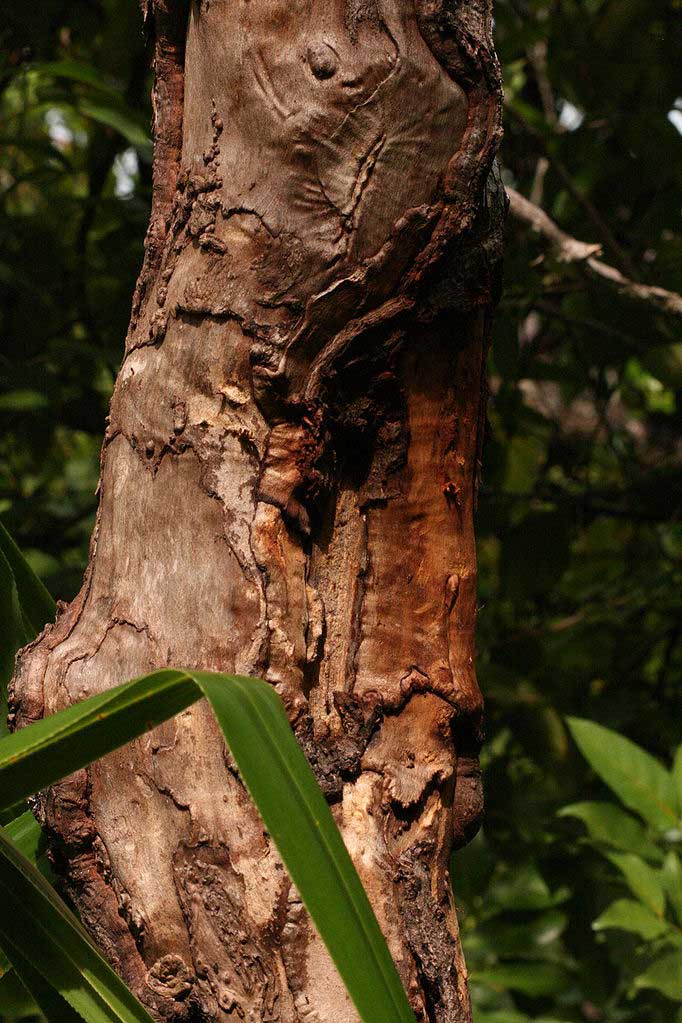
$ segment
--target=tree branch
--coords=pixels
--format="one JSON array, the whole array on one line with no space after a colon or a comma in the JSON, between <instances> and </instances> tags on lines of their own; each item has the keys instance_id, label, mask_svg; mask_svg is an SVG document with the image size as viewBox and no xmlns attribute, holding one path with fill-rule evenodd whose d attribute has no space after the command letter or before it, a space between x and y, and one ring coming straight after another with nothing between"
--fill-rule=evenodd
<instances>
[{"instance_id":1,"label":"tree branch","mask_svg":"<svg viewBox=\"0 0 682 1023\"><path fill-rule=\"evenodd\" d=\"M582 242L565 233L541 208L532 203L513 188L507 187L511 215L528 224L549 241L554 249L558 259L563 262L580 264L590 276L608 284L620 294L631 299L649 304L661 312L676 316L682 316L682 296L661 287L642 284L625 277L620 271L596 258L601 252L601 245Z\"/></svg>"}]
</instances>

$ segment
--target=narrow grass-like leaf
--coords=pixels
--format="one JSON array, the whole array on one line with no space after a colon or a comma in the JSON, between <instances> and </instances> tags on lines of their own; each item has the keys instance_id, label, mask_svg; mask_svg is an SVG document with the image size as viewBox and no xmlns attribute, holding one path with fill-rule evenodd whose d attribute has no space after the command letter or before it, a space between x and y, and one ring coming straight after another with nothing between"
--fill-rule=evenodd
<instances>
[{"instance_id":1,"label":"narrow grass-like leaf","mask_svg":"<svg viewBox=\"0 0 682 1023\"><path fill-rule=\"evenodd\" d=\"M244 781L313 920L316 925L363 1020L378 1023L414 1023L414 1017L371 906L325 800L290 727L280 701L271 686L258 680L241 677L224 678L212 673L193 671L193 675L210 703Z\"/></svg>"},{"instance_id":2,"label":"narrow grass-like leaf","mask_svg":"<svg viewBox=\"0 0 682 1023\"><path fill-rule=\"evenodd\" d=\"M151 1017L99 954L81 926L37 869L32 866L0 828L0 900L3 910L0 920L0 942L19 975L29 989L35 971L79 1014L90 1023L151 1023ZM30 963L29 976L24 977L21 972L22 960Z\"/></svg>"},{"instance_id":3,"label":"narrow grass-like leaf","mask_svg":"<svg viewBox=\"0 0 682 1023\"><path fill-rule=\"evenodd\" d=\"M14 971L10 970L7 974L0 976L0 1018L3 1023L17 1023L35 1019L37 1011L35 1003Z\"/></svg>"},{"instance_id":4,"label":"narrow grass-like leaf","mask_svg":"<svg viewBox=\"0 0 682 1023\"><path fill-rule=\"evenodd\" d=\"M271 686L259 680L199 671L164 669L85 700L0 741L0 805L30 794L108 752L182 710L201 695L207 696L247 787L314 922L331 955L364 1023L414 1023L414 1017L378 924L328 806L290 728L282 705ZM15 903L11 921L0 926L0 936L23 953L21 926L12 921L32 912L31 942L41 958L50 958L50 942L59 932L45 923L35 885L18 897L15 879L7 881L10 857L0 857L0 895ZM90 1014L102 1010L89 988L88 1021L98 1023L105 1017ZM60 991L79 1012L69 989ZM41 878L41 895L52 891ZM40 875L23 859L24 869ZM72 963L77 972L81 965L76 956ZM69 953L62 941L60 956Z\"/></svg>"},{"instance_id":5,"label":"narrow grass-like leaf","mask_svg":"<svg viewBox=\"0 0 682 1023\"><path fill-rule=\"evenodd\" d=\"M628 739L605 727L584 719L567 718L568 726L579 748L594 770L625 804L650 824L659 829L671 829L678 823L677 800L671 776L661 763L643 749Z\"/></svg>"},{"instance_id":6,"label":"narrow grass-like leaf","mask_svg":"<svg viewBox=\"0 0 682 1023\"><path fill-rule=\"evenodd\" d=\"M4 556L13 575L19 600L24 617L30 625L33 631L31 638L42 630L46 623L55 619L56 604L47 589L31 568L18 547L4 526L0 522L0 550Z\"/></svg>"},{"instance_id":7,"label":"narrow grass-like leaf","mask_svg":"<svg viewBox=\"0 0 682 1023\"><path fill-rule=\"evenodd\" d=\"M5 936L3 940L7 948L17 977L21 978L21 983L49 1023L83 1023L83 1017L72 1008L52 985L36 969L31 960L27 959ZM27 1005L28 1011L21 1015L33 1015Z\"/></svg>"},{"instance_id":8,"label":"narrow grass-like leaf","mask_svg":"<svg viewBox=\"0 0 682 1023\"><path fill-rule=\"evenodd\" d=\"M162 669L151 674L98 694L3 738L0 742L0 808L9 806L119 747L184 709L198 698L196 685L185 672L169 669Z\"/></svg>"},{"instance_id":9,"label":"narrow grass-like leaf","mask_svg":"<svg viewBox=\"0 0 682 1023\"><path fill-rule=\"evenodd\" d=\"M45 838L37 822L31 813L27 811L6 826L5 832L22 854L46 877L50 879L52 874L46 854L46 845ZM11 968L10 962L0 948L0 977L4 976Z\"/></svg>"},{"instance_id":10,"label":"narrow grass-like leaf","mask_svg":"<svg viewBox=\"0 0 682 1023\"><path fill-rule=\"evenodd\" d=\"M26 811L17 818L5 826L5 833L21 853L34 866L48 879L52 878L52 873L46 852L46 841L45 836L33 815L30 811Z\"/></svg>"},{"instance_id":11,"label":"narrow grass-like leaf","mask_svg":"<svg viewBox=\"0 0 682 1023\"><path fill-rule=\"evenodd\" d=\"M0 614L2 618L2 628L0 632L0 736L7 734L6 718L7 714L7 685L13 674L16 651L31 638L32 633L23 615L11 566L0 548Z\"/></svg>"}]
</instances>

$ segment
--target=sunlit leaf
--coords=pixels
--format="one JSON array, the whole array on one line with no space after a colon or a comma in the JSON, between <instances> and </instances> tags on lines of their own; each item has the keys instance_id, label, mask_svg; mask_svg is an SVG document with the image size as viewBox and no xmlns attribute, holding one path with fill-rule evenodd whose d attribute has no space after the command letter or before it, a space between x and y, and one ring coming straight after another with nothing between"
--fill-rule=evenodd
<instances>
[{"instance_id":1,"label":"sunlit leaf","mask_svg":"<svg viewBox=\"0 0 682 1023\"><path fill-rule=\"evenodd\" d=\"M664 854L648 837L645 829L638 820L613 803L586 801L569 805L560 809L557 815L561 817L573 817L579 819L586 827L590 837L595 842L633 853L651 861L661 862Z\"/></svg>"},{"instance_id":2,"label":"sunlit leaf","mask_svg":"<svg viewBox=\"0 0 682 1023\"><path fill-rule=\"evenodd\" d=\"M682 863L677 853L671 850L667 853L662 870L662 880L666 896L674 912L678 924L682 927Z\"/></svg>"},{"instance_id":3,"label":"sunlit leaf","mask_svg":"<svg viewBox=\"0 0 682 1023\"><path fill-rule=\"evenodd\" d=\"M635 978L633 985L635 989L653 988L668 998L674 1001L682 1001L682 950L670 953L656 960L641 974Z\"/></svg>"},{"instance_id":4,"label":"sunlit leaf","mask_svg":"<svg viewBox=\"0 0 682 1023\"><path fill-rule=\"evenodd\" d=\"M665 933L669 925L641 902L630 899L619 899L614 902L593 922L592 927L596 931L612 928L624 930L638 935L646 941L650 941Z\"/></svg>"},{"instance_id":5,"label":"sunlit leaf","mask_svg":"<svg viewBox=\"0 0 682 1023\"><path fill-rule=\"evenodd\" d=\"M594 770L627 806L639 814L646 821L659 829L668 829L674 826L678 820L676 796L670 774L654 757L630 740L607 728L594 722L576 718L567 718L568 725L579 748Z\"/></svg>"},{"instance_id":6,"label":"sunlit leaf","mask_svg":"<svg viewBox=\"0 0 682 1023\"><path fill-rule=\"evenodd\" d=\"M662 917L665 905L665 895L662 876L660 872L655 870L640 858L633 854L627 853L605 852L606 857L622 872L628 886L647 908L658 917Z\"/></svg>"}]
</instances>

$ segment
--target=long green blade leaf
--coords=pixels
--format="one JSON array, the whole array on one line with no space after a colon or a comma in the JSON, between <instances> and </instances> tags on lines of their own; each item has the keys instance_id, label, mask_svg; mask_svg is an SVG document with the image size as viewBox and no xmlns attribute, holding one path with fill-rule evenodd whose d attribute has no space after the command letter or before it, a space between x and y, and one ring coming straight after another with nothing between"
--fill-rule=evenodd
<instances>
[{"instance_id":1,"label":"long green blade leaf","mask_svg":"<svg viewBox=\"0 0 682 1023\"><path fill-rule=\"evenodd\" d=\"M44 878L26 859L0 829L0 900L4 909L0 921L0 942L20 977L29 990L36 971L79 1014L90 1023L151 1023L150 1016L96 950L80 925ZM21 966L26 959L32 966L27 977L22 974ZM33 997L42 994L42 987L39 983Z\"/></svg>"},{"instance_id":2,"label":"long green blade leaf","mask_svg":"<svg viewBox=\"0 0 682 1023\"><path fill-rule=\"evenodd\" d=\"M32 627L34 635L40 632L46 623L54 620L56 609L55 603L49 592L31 568L11 536L0 521L0 550L4 556L13 574L20 604L24 615Z\"/></svg>"},{"instance_id":3,"label":"long green blade leaf","mask_svg":"<svg viewBox=\"0 0 682 1023\"><path fill-rule=\"evenodd\" d=\"M101 756L183 709L202 694L207 697L246 784L293 880L365 1023L414 1023L414 1017L380 929L334 820L311 770L290 729L283 707L272 687L259 680L198 671L164 669L79 703L0 741L0 804L27 795ZM51 932L34 937L49 943ZM35 906L36 926L40 927L40 909ZM17 944L18 936L9 932L6 939ZM12 883L4 890L15 891Z\"/></svg>"},{"instance_id":4,"label":"long green blade leaf","mask_svg":"<svg viewBox=\"0 0 682 1023\"><path fill-rule=\"evenodd\" d=\"M4 830L6 834L22 854L46 877L50 879L52 874L46 854L46 845L45 838L37 822L31 813L27 811L7 825ZM4 976L12 967L6 955L0 949L0 977Z\"/></svg>"},{"instance_id":5,"label":"long green blade leaf","mask_svg":"<svg viewBox=\"0 0 682 1023\"><path fill-rule=\"evenodd\" d=\"M290 728L283 707L272 687L258 680L195 671L191 673L210 702L243 779L318 930L327 947L360 1014L367 1023L414 1023L414 1018L396 970L367 897L326 802L310 768Z\"/></svg>"},{"instance_id":6,"label":"long green blade leaf","mask_svg":"<svg viewBox=\"0 0 682 1023\"><path fill-rule=\"evenodd\" d=\"M49 880L53 876L46 853L46 839L39 825L31 812L27 811L5 826L5 833L22 854Z\"/></svg>"},{"instance_id":7,"label":"long green blade leaf","mask_svg":"<svg viewBox=\"0 0 682 1023\"><path fill-rule=\"evenodd\" d=\"M7 938L3 937L3 942L6 946L17 976L21 978L21 982L49 1023L82 1023L83 1017L73 1009L32 964Z\"/></svg>"},{"instance_id":8,"label":"long green blade leaf","mask_svg":"<svg viewBox=\"0 0 682 1023\"><path fill-rule=\"evenodd\" d=\"M163 669L89 698L0 740L0 808L7 807L121 746L163 721L177 714L198 698L196 686L186 673L172 669Z\"/></svg>"}]
</instances>

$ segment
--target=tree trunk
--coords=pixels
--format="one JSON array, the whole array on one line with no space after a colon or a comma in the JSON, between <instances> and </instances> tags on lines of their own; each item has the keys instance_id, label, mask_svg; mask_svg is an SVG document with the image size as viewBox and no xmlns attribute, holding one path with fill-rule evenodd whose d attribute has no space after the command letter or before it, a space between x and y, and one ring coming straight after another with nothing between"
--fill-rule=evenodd
<instances>
[{"instance_id":1,"label":"tree trunk","mask_svg":"<svg viewBox=\"0 0 682 1023\"><path fill-rule=\"evenodd\" d=\"M187 10L178 0L146 0L155 33L155 158L152 218L126 346L103 448L99 510L84 587L20 659L11 704L17 727L154 667L193 666L265 677L276 687L338 822L384 932L419 1021L461 1023L470 1020L466 978L448 880L449 853L476 830L482 803L477 762L482 706L473 666L476 567L472 519L484 412L484 356L499 257L503 193L491 170L499 134L500 86L490 35L490 0L195 0ZM38 804L66 890L107 957L160 1019L350 1023L358 1018L243 788L209 711L202 703L49 791Z\"/></svg>"}]
</instances>

